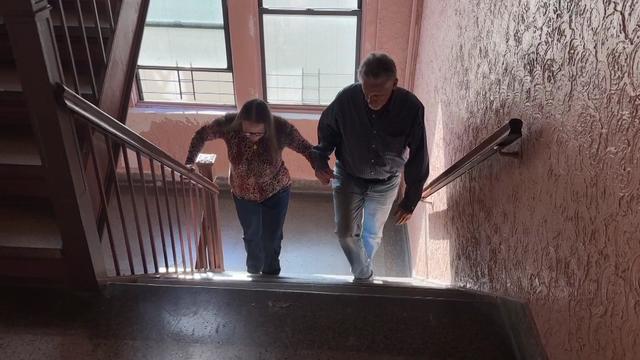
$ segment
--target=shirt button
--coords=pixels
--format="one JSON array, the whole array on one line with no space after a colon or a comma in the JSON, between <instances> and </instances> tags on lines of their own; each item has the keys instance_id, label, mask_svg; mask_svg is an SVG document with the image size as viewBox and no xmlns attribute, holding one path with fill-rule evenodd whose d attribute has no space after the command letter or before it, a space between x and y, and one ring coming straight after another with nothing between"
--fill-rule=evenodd
<instances>
[{"instance_id":1,"label":"shirt button","mask_svg":"<svg viewBox=\"0 0 640 360\"><path fill-rule=\"evenodd\" d=\"M372 165L374 162L374 160L371 160Z\"/></svg>"}]
</instances>

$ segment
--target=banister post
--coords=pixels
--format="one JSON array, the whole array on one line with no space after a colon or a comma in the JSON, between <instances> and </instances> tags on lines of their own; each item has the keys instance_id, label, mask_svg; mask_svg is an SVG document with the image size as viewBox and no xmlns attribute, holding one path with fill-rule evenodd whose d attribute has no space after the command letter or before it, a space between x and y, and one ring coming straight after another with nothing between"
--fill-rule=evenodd
<instances>
[{"instance_id":1,"label":"banister post","mask_svg":"<svg viewBox=\"0 0 640 360\"><path fill-rule=\"evenodd\" d=\"M216 159L216 154L206 154L200 153L195 162L199 172L208 179L213 182L215 182L215 176L213 167Z\"/></svg>"},{"instance_id":2,"label":"banister post","mask_svg":"<svg viewBox=\"0 0 640 360\"><path fill-rule=\"evenodd\" d=\"M82 157L77 139L73 117L70 111L58 105L54 91L54 84L63 82L64 77L57 49L50 12L51 8L46 1L1 1L0 13L4 18L20 78L25 99L30 112L30 119L40 151L43 169L46 174L46 182L55 217L63 242L63 258L66 266L69 283L72 287L94 289L99 287L98 279L106 275L103 255L95 220L95 215L82 164Z\"/></svg>"},{"instance_id":3,"label":"banister post","mask_svg":"<svg viewBox=\"0 0 640 360\"><path fill-rule=\"evenodd\" d=\"M216 271L224 271L221 232L219 214L218 193L210 194L205 191L204 205L204 216L202 226L202 235L198 247L198 253L199 255L205 252L208 247L209 250L209 269ZM216 158L216 154L201 154L198 155L195 163L200 173L210 181L215 182L216 176L213 168ZM204 264L199 260L199 265ZM198 258L202 261L202 255Z\"/></svg>"}]
</instances>

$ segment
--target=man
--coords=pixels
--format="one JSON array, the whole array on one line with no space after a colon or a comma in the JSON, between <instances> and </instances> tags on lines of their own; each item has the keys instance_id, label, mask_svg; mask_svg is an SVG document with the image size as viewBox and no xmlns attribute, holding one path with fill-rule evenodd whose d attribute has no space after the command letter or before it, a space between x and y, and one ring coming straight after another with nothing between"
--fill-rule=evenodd
<instances>
[{"instance_id":1,"label":"man","mask_svg":"<svg viewBox=\"0 0 640 360\"><path fill-rule=\"evenodd\" d=\"M332 180L336 230L341 246L350 264L355 281L370 280L373 276L372 260L381 241L383 229L395 199L401 179L400 173L404 169L406 188L403 198L394 214L396 224L406 224L421 197L422 189L428 175L428 163L423 104L412 93L397 86L398 82L395 63L388 55L381 53L371 53L361 64L358 71L360 82L348 86L339 92L334 100L323 112L319 121L318 132L319 144L313 149L316 160L316 177L326 185ZM337 159L335 172L329 168L328 161L330 154L335 150Z\"/></svg>"}]
</instances>

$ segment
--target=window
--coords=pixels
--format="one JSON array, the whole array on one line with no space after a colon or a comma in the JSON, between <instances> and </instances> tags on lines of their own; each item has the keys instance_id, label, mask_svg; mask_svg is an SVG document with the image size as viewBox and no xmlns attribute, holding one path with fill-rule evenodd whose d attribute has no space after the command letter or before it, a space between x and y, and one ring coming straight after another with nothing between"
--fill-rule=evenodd
<instances>
[{"instance_id":1,"label":"window","mask_svg":"<svg viewBox=\"0 0 640 360\"><path fill-rule=\"evenodd\" d=\"M210 103L221 105L234 105L235 101L231 57L227 21L226 0L151 0L146 21L137 69L137 82L141 100L180 102Z\"/></svg>"},{"instance_id":2,"label":"window","mask_svg":"<svg viewBox=\"0 0 640 360\"><path fill-rule=\"evenodd\" d=\"M266 99L270 104L325 105L331 102L339 90L356 80L356 70L359 60L359 43L361 8L361 0L260 0L260 13L262 28L263 81Z\"/></svg>"}]
</instances>

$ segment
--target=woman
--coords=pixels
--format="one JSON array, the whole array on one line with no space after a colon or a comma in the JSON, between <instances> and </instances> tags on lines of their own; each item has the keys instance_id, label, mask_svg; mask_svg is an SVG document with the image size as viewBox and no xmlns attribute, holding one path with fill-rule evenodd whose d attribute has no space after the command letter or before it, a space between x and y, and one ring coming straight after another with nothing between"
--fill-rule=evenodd
<instances>
[{"instance_id":1,"label":"woman","mask_svg":"<svg viewBox=\"0 0 640 360\"><path fill-rule=\"evenodd\" d=\"M290 193L291 178L282 158L282 152L285 146L301 154L311 163L312 145L302 137L296 128L282 118L272 115L267 104L259 99L253 99L244 104L239 113L229 113L198 130L192 139L186 161L191 166L207 140L222 139L226 142L231 167L230 183L238 217L243 228L245 249L247 253L246 266L250 274L278 275L281 269L279 259L285 217L287 212Z\"/></svg>"}]
</instances>

